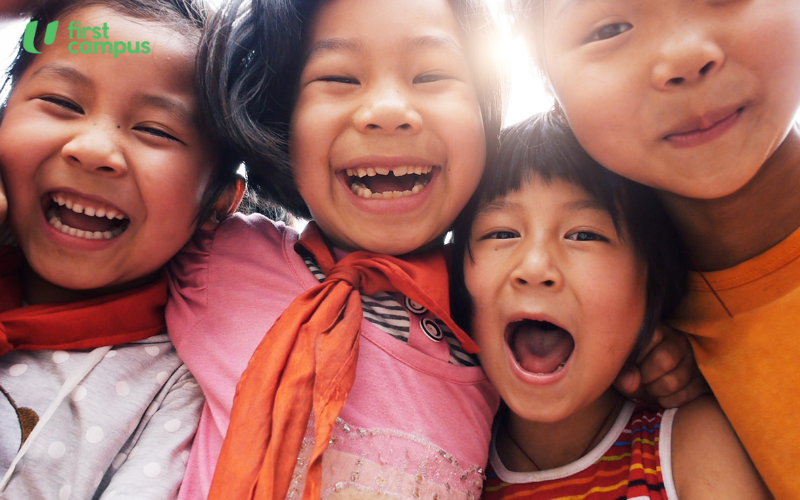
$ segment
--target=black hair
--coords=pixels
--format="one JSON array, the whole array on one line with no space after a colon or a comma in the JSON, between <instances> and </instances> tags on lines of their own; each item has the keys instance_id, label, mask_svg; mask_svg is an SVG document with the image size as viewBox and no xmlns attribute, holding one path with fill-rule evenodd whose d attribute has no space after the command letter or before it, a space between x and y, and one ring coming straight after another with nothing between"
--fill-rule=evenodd
<instances>
[{"instance_id":1,"label":"black hair","mask_svg":"<svg viewBox=\"0 0 800 500\"><path fill-rule=\"evenodd\" d=\"M454 318L462 327L469 327L473 305L464 281L464 264L470 253L469 242L472 223L479 208L487 203L516 191L535 177L546 183L559 179L581 187L610 214L618 234L629 239L637 254L646 263L647 275L645 316L630 360L634 359L649 342L658 323L670 317L681 302L686 288L688 268L678 234L653 190L609 171L592 159L579 144L571 129L560 121L554 111L534 116L503 131L499 153L487 168L477 191L456 222L453 233L453 269L451 281Z\"/></svg>"},{"instance_id":2,"label":"black hair","mask_svg":"<svg viewBox=\"0 0 800 500\"><path fill-rule=\"evenodd\" d=\"M31 14L31 21L37 21L39 29L35 39L35 45L40 46L45 31L42 27L76 10L93 5L102 6L116 11L125 16L165 25L191 40L196 40L199 45L206 27L209 11L205 0L40 0ZM219 139L215 144L217 159L198 213L197 221L205 220L212 212L216 201L237 177L236 172L241 161L235 155L232 148ZM0 96L7 90L9 97L17 83L36 58L36 54L25 51L20 43L16 56L0 89ZM202 104L199 85L195 91L200 105L199 127L206 132L214 131L211 122ZM0 108L0 122L7 104L7 99ZM202 68L196 64L197 73Z\"/></svg>"},{"instance_id":3,"label":"black hair","mask_svg":"<svg viewBox=\"0 0 800 500\"><path fill-rule=\"evenodd\" d=\"M326 0L231 0L215 19L200 52L200 60L206 71L201 83L209 112L221 133L237 147L247 166L249 183L264 199L281 204L296 215L309 218L310 214L294 183L289 160L289 128L300 78L307 57L305 41L313 17ZM491 156L497 149L502 116L506 74L500 63L492 58L474 57L486 66L475 70L487 144L487 155ZM484 49L497 33L497 29L485 0L449 0L455 16L468 36L468 54Z\"/></svg>"}]
</instances>

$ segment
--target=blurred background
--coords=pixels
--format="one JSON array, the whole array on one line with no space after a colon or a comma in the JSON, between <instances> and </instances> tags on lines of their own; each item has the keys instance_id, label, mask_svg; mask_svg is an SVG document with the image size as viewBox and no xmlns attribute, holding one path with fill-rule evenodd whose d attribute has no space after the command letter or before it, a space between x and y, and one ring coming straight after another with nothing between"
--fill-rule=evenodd
<instances>
[{"instance_id":1,"label":"blurred background","mask_svg":"<svg viewBox=\"0 0 800 500\"><path fill-rule=\"evenodd\" d=\"M496 57L505 59L511 71L511 89L505 121L506 125L514 124L536 112L548 109L552 104L552 100L547 95L539 78L531 71L525 46L521 38L513 36L508 18L502 11L503 0L488 0L496 13L504 35L496 50ZM0 20L0 75L4 76L5 71L17 50L17 43L21 36L25 26L25 21L8 21ZM208 0L213 4L218 5L222 0Z\"/></svg>"}]
</instances>

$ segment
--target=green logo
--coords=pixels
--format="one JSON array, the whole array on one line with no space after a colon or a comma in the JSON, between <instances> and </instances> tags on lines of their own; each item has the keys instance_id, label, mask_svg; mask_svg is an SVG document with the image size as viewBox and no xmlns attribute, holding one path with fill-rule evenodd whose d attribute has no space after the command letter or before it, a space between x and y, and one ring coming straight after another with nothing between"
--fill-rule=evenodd
<instances>
[{"instance_id":1,"label":"green logo","mask_svg":"<svg viewBox=\"0 0 800 500\"><path fill-rule=\"evenodd\" d=\"M38 54L41 52L35 49L34 42L35 36L38 25L38 21L32 21L27 24L25 30L23 38L23 47L28 53ZM55 21L49 23L46 29L44 41L45 45L50 45L54 43L59 22Z\"/></svg>"},{"instance_id":2,"label":"green logo","mask_svg":"<svg viewBox=\"0 0 800 500\"><path fill-rule=\"evenodd\" d=\"M70 21L68 28L68 36L71 41L68 45L68 51L73 54L112 54L116 58L125 53L138 54L148 54L152 50L148 41L138 42L110 41L108 34L110 27L105 22L100 26L82 26L79 21ZM32 21L27 24L23 38L23 47L25 51L35 54L42 53L33 46L39 21ZM47 24L44 40L45 45L52 45L56 37L59 21L54 21Z\"/></svg>"}]
</instances>

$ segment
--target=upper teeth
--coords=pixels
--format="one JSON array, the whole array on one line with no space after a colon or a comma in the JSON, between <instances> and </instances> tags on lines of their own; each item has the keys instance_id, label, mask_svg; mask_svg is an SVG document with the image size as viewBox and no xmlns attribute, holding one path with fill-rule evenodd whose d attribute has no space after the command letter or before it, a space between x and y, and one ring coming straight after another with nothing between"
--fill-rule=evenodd
<instances>
[{"instance_id":1,"label":"upper teeth","mask_svg":"<svg viewBox=\"0 0 800 500\"><path fill-rule=\"evenodd\" d=\"M402 166L392 169L380 167L356 168L346 169L346 175L351 176L349 177L357 176L361 178L368 176L372 177L376 175L387 175L391 172L396 177L412 174L421 175L429 173L433 170L433 166Z\"/></svg>"},{"instance_id":2,"label":"upper teeth","mask_svg":"<svg viewBox=\"0 0 800 500\"><path fill-rule=\"evenodd\" d=\"M109 206L75 197L60 192L51 194L52 200L59 205L80 214L84 214L88 216L101 217L105 217L109 219L115 219L122 220L126 218L124 214Z\"/></svg>"}]
</instances>

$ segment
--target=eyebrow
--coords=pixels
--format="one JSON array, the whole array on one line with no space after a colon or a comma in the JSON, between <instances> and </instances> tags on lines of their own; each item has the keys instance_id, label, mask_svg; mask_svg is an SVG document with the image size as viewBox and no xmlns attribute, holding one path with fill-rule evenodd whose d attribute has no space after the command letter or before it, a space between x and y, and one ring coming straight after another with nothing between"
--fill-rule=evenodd
<instances>
[{"instance_id":1,"label":"eyebrow","mask_svg":"<svg viewBox=\"0 0 800 500\"><path fill-rule=\"evenodd\" d=\"M497 212L517 210L521 208L520 204L506 200L501 198L502 199L497 199L482 205L480 207L477 211L474 218L477 219L485 217Z\"/></svg>"},{"instance_id":2,"label":"eyebrow","mask_svg":"<svg viewBox=\"0 0 800 500\"><path fill-rule=\"evenodd\" d=\"M41 76L53 76L65 79L78 86L86 88L92 88L93 85L90 79L79 71L71 67L57 63L48 63L35 71L31 77L31 80Z\"/></svg>"},{"instance_id":3,"label":"eyebrow","mask_svg":"<svg viewBox=\"0 0 800 500\"><path fill-rule=\"evenodd\" d=\"M135 98L136 101L148 106L162 109L176 116L180 119L188 123L194 123L195 119L193 114L188 106L183 102L159 95L149 94L143 94Z\"/></svg>"},{"instance_id":4,"label":"eyebrow","mask_svg":"<svg viewBox=\"0 0 800 500\"><path fill-rule=\"evenodd\" d=\"M589 198L586 199L576 200L564 204L564 208L571 211L588 211L599 212L603 214L610 215L607 208L596 200Z\"/></svg>"},{"instance_id":5,"label":"eyebrow","mask_svg":"<svg viewBox=\"0 0 800 500\"><path fill-rule=\"evenodd\" d=\"M464 51L460 44L450 36L444 35L426 35L412 38L408 43L408 48L444 48L463 56L464 55Z\"/></svg>"},{"instance_id":6,"label":"eyebrow","mask_svg":"<svg viewBox=\"0 0 800 500\"><path fill-rule=\"evenodd\" d=\"M569 11L579 7L593 0L566 0L559 9L555 17L557 19L559 19L567 14Z\"/></svg>"},{"instance_id":7,"label":"eyebrow","mask_svg":"<svg viewBox=\"0 0 800 500\"><path fill-rule=\"evenodd\" d=\"M364 43L359 39L331 38L316 41L309 49L307 53L306 59L309 60L321 53L328 52L336 52L340 51L355 52L363 52Z\"/></svg>"}]
</instances>

